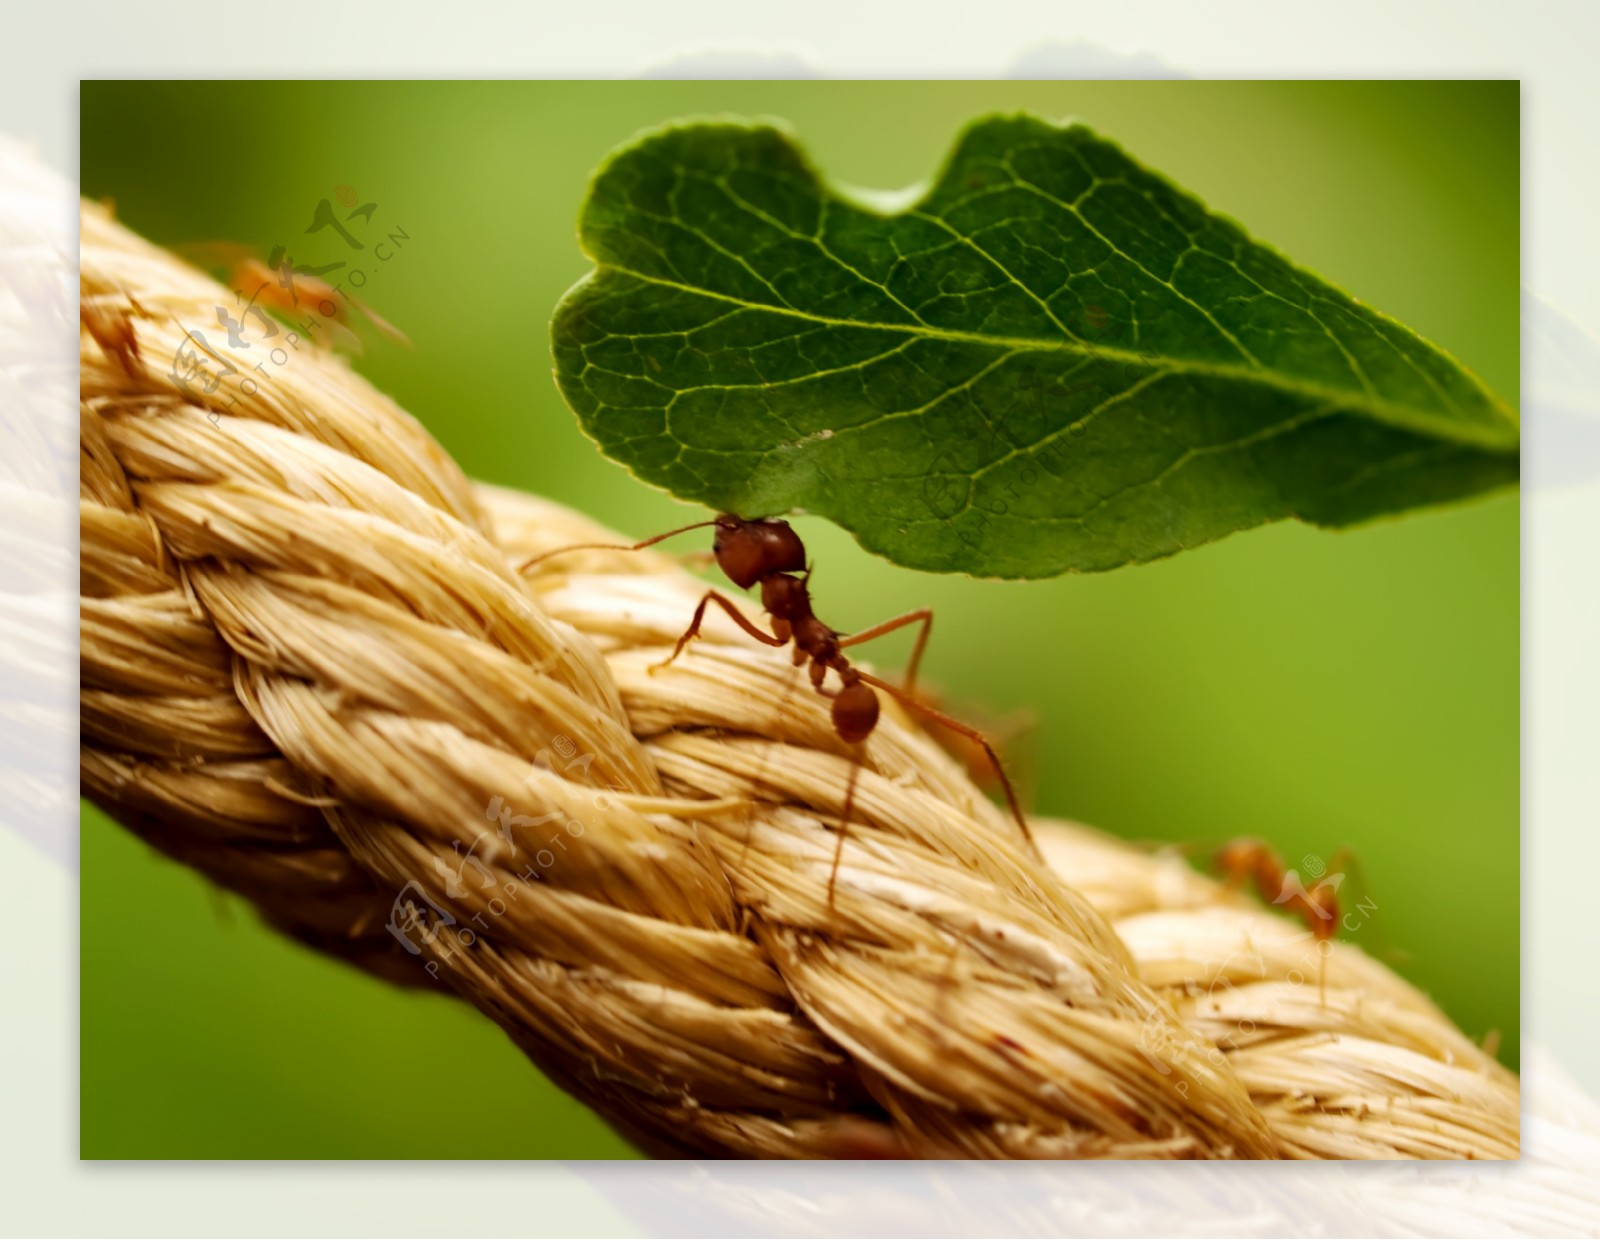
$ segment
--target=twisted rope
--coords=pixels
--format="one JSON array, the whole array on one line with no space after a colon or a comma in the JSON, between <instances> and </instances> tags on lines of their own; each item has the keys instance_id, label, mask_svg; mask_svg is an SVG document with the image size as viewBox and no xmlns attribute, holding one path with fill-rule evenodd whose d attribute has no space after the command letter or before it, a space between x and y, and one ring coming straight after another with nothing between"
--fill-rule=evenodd
<instances>
[{"instance_id":1,"label":"twisted rope","mask_svg":"<svg viewBox=\"0 0 1600 1240\"><path fill-rule=\"evenodd\" d=\"M1418 993L1353 947L1335 944L1323 963L1306 933L1183 866L1069 825L1040 825L1045 865L968 779L892 702L866 749L833 902L827 888L852 755L784 652L757 647L724 620L669 668L657 671L705 586L660 555L587 551L545 562L523 579L513 566L543 550L616 537L560 506L468 482L422 427L333 356L279 325L204 330L232 295L84 203L82 223L81 473L82 777L86 794L135 833L251 901L283 932L404 985L447 985L502 1026L542 1070L651 1152L754 1157L1517 1157L1518 1083Z\"/></svg>"}]
</instances>

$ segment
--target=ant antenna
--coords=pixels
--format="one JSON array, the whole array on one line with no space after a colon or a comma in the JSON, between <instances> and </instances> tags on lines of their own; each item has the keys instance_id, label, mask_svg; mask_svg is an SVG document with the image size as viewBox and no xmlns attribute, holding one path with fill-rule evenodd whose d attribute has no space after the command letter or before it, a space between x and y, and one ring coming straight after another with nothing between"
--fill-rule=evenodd
<instances>
[{"instance_id":1,"label":"ant antenna","mask_svg":"<svg viewBox=\"0 0 1600 1240\"><path fill-rule=\"evenodd\" d=\"M657 535L631 545L611 544L578 544L561 547L526 560L516 569L520 575L533 566L545 560L570 552L581 550L601 550L634 551L642 550L680 534L716 524L715 518L695 523Z\"/></svg>"}]
</instances>

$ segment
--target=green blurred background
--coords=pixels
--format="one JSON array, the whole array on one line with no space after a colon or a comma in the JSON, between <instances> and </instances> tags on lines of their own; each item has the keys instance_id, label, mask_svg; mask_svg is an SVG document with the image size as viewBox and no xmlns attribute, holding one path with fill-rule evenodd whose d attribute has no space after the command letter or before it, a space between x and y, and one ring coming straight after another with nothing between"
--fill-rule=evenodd
<instances>
[{"instance_id":1,"label":"green blurred background","mask_svg":"<svg viewBox=\"0 0 1600 1240\"><path fill-rule=\"evenodd\" d=\"M898 187L931 175L963 121L993 108L1079 116L1288 255L1446 348L1516 405L1519 379L1519 100L1517 83L896 82L652 82L577 83L85 83L82 89L81 186L144 235L168 244L229 240L322 263L344 255L336 238L302 238L315 204L345 184L379 207L373 224L412 237L368 282L365 298L416 342L410 352L370 333L357 367L422 420L472 476L549 495L639 537L684 522L686 510L601 457L579 431L549 378L546 324L557 297L586 270L574 227L588 172L638 129L691 113L764 114L788 119L828 175L853 186ZM925 603L939 613L926 673L968 717L992 721L1025 709L1035 724L1014 750L1034 807L1140 840L1213 841L1247 833L1271 839L1290 861L1352 847L1379 916L1353 937L1428 991L1472 1037L1498 1030L1503 1060L1516 1066L1519 1046L1519 512L1516 494L1335 535L1284 523L1141 568L1043 583L1003 584L921 575L874 560L822 521L799 523L816 560L818 612L848 630ZM81 846L81 1153L83 1157L630 1157L630 1150L589 1113L545 1083L489 1021L441 995L400 992L278 939L227 898L86 809ZM886 641L873 658L892 667L905 651Z\"/></svg>"}]
</instances>

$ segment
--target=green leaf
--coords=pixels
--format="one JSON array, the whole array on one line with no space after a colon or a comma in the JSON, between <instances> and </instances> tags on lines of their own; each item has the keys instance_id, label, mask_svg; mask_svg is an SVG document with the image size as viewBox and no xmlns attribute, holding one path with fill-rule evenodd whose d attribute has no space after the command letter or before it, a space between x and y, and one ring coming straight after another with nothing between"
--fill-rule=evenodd
<instances>
[{"instance_id":1,"label":"green leaf","mask_svg":"<svg viewBox=\"0 0 1600 1240\"><path fill-rule=\"evenodd\" d=\"M1335 527L1516 482L1518 419L1478 380L1436 347L1288 261L1083 126L1012 114L972 123L932 186L894 197L845 192L821 180L789 133L771 123L689 122L650 133L615 152L596 174L581 216L581 244L597 266L558 305L552 331L558 383L589 436L642 479L709 508L752 518L807 510L835 520L870 550L915 569L1034 578L1145 561L1287 516Z\"/></svg>"}]
</instances>

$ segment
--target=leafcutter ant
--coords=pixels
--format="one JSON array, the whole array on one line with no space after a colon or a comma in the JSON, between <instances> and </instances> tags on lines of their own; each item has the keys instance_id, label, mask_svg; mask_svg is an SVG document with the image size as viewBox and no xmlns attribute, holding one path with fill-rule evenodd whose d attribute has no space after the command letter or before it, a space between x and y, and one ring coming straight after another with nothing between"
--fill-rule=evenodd
<instances>
[{"instance_id":1,"label":"leafcutter ant","mask_svg":"<svg viewBox=\"0 0 1600 1240\"><path fill-rule=\"evenodd\" d=\"M932 610L919 609L846 636L830 628L815 617L809 592L810 570L802 541L787 522L776 519L747 520L727 513L626 546L585 544L557 549L524 562L522 570L550 557L571 551L595 549L638 551L690 530L715 527L712 554L724 575L742 590L760 586L762 606L770 618L770 634L749 620L730 599L713 589L705 593L695 610L691 622L662 666L672 663L700 632L709 605L720 607L749 637L777 649L792 645L794 666L807 665L813 689L831 700L832 723L837 736L855 750L828 885L828 904L832 906L864 743L876 727L880 711L878 692L885 692L918 713L980 746L999 778L1008 807L1029 846L1034 840L1013 788L994 747L982 733L935 708L915 695L916 673L931 631ZM909 626L921 624L901 688L854 667L843 651ZM836 690L824 686L830 670L840 683Z\"/></svg>"},{"instance_id":2,"label":"leafcutter ant","mask_svg":"<svg viewBox=\"0 0 1600 1240\"><path fill-rule=\"evenodd\" d=\"M212 269L226 269L224 283L237 295L236 319L259 310L270 310L293 324L308 318L330 325L333 334L354 350L359 350L359 341L351 327L353 309L381 332L409 348L411 342L404 333L377 314L371 307L321 278L314 270L296 264L280 247L264 262L246 246L229 243L207 243L183 247L184 251Z\"/></svg>"},{"instance_id":3,"label":"leafcutter ant","mask_svg":"<svg viewBox=\"0 0 1600 1240\"><path fill-rule=\"evenodd\" d=\"M1284 908L1304 922L1316 944L1321 962L1320 990L1325 1000L1326 959L1331 949L1322 945L1336 937L1340 924L1340 902L1338 892L1346 876L1337 866L1350 858L1344 849L1334 857L1334 872L1330 874L1319 859L1312 859L1319 869L1310 875L1314 884L1308 889L1298 870L1287 868L1279 853L1261 839L1240 838L1223 845L1216 853L1215 864L1229 887L1236 889L1250 882L1262 900Z\"/></svg>"}]
</instances>

